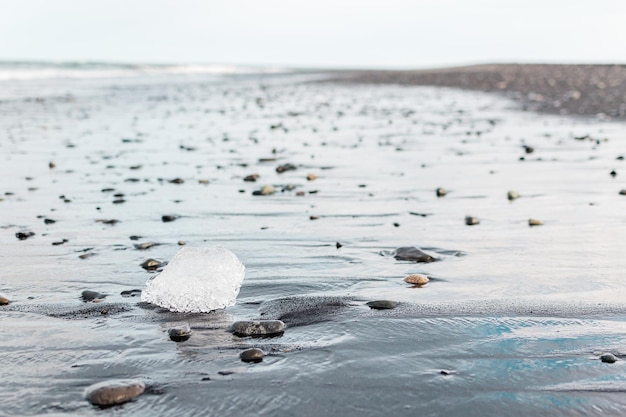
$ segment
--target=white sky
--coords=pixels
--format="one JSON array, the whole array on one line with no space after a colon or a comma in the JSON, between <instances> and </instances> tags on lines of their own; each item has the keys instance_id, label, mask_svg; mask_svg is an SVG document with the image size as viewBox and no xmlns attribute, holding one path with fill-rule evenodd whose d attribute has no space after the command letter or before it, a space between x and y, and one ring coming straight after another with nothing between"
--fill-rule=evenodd
<instances>
[{"instance_id":1,"label":"white sky","mask_svg":"<svg viewBox=\"0 0 626 417\"><path fill-rule=\"evenodd\" d=\"M82 60L165 63L169 62L343 67L403 68L493 62L519 62L626 63L626 0L312 0L308 1L290 0L0 0L0 59Z\"/></svg>"}]
</instances>

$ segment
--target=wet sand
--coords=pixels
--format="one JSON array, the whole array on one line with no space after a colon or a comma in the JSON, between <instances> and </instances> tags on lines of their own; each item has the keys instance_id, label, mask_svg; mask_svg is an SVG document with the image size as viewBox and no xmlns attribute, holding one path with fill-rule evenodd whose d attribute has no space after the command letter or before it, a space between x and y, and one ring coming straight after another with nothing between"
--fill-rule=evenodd
<instances>
[{"instance_id":1,"label":"wet sand","mask_svg":"<svg viewBox=\"0 0 626 417\"><path fill-rule=\"evenodd\" d=\"M623 242L626 238L624 153L626 141L624 123L523 112L517 103L499 95L434 87L312 82L331 75L298 74L211 79L175 77L10 84L0 100L0 177L0 294L12 302L1 307L0 348L3 360L0 400L7 415L213 415L228 416L359 415L618 415L626 412L624 366L626 340ZM175 314L138 301L137 292L154 273L140 267L148 258L170 261L183 241L187 246L225 246L246 264L246 277L235 306L208 314ZM133 402L102 410L86 402L81 392L92 384L118 378L143 380L147 391ZM235 320L280 319L288 325L283 336L263 339L239 338L227 330ZM397 247L417 246L436 261L424 263L395 259ZM260 348L267 354L261 363L243 363L238 355L248 348ZM178 343L169 340L168 329L190 325L191 339ZM419 289L403 281L408 274L426 274L431 281ZM399 303L394 310L371 310L366 302L387 299ZM102 302L85 302L80 295L85 289L107 294ZM618 356L612 365L599 360L605 351ZM543 226L529 227L529 218L541 219ZM477 225L466 225L466 215L478 218ZM267 185L276 192L256 196ZM520 198L508 200L512 189Z\"/></svg>"},{"instance_id":2,"label":"wet sand","mask_svg":"<svg viewBox=\"0 0 626 417\"><path fill-rule=\"evenodd\" d=\"M490 92L501 92L518 101L528 110L567 115L596 116L620 119L626 118L626 65L557 65L535 64L493 64L462 67L412 71L360 71L341 75L346 82L362 83L434 86L441 86Z\"/></svg>"}]
</instances>

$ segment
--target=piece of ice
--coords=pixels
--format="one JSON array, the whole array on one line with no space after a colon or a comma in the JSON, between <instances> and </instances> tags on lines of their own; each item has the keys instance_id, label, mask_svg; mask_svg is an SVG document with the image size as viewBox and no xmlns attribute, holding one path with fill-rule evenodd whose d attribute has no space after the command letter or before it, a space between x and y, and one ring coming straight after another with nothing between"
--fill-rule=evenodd
<instances>
[{"instance_id":1,"label":"piece of ice","mask_svg":"<svg viewBox=\"0 0 626 417\"><path fill-rule=\"evenodd\" d=\"M176 312L208 312L234 305L245 274L245 267L233 253L225 248L219 246L202 248L194 247L185 247L180 249L160 274L148 280L141 296L142 301L151 303Z\"/></svg>"}]
</instances>

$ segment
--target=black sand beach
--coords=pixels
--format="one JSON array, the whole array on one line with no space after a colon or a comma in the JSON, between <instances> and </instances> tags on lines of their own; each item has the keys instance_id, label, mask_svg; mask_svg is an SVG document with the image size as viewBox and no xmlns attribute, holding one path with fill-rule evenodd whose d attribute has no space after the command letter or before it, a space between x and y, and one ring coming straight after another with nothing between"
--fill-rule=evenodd
<instances>
[{"instance_id":1,"label":"black sand beach","mask_svg":"<svg viewBox=\"0 0 626 417\"><path fill-rule=\"evenodd\" d=\"M523 103L528 110L566 115L601 116L619 119L626 119L626 65L574 65L520 64L493 64L462 67L409 71L361 71L347 74L345 81L359 83L392 84L423 86L441 86L489 92L502 92Z\"/></svg>"},{"instance_id":2,"label":"black sand beach","mask_svg":"<svg viewBox=\"0 0 626 417\"><path fill-rule=\"evenodd\" d=\"M59 78L0 82L0 293L1 415L98 416L253 416L416 416L623 415L626 411L626 289L624 285L626 226L626 128L618 97L623 97L623 67L486 66L433 72L343 72L341 81L319 83L338 74L145 75L105 78ZM235 306L209 313L175 313L138 301L145 283L184 246L204 247L224 245L246 265L246 275ZM128 391L143 392L132 401L106 408L91 404L94 384L126 379ZM255 338L228 331L235 321L282 320L287 327L271 337ZM543 112L522 111L516 93ZM514 96L483 93L505 89ZM596 73L593 87L582 81Z\"/></svg>"}]
</instances>

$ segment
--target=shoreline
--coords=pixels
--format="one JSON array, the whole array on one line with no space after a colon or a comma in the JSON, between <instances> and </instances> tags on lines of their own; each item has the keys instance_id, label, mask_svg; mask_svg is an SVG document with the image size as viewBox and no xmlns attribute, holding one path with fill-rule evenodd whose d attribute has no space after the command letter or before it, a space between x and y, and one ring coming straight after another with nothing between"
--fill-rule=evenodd
<instances>
[{"instance_id":1,"label":"shoreline","mask_svg":"<svg viewBox=\"0 0 626 417\"><path fill-rule=\"evenodd\" d=\"M363 84L389 84L448 87L489 92L500 92L521 103L525 110L564 115L587 116L625 120L626 116L626 65L526 64L486 64L470 66L422 70L367 70L346 72L342 77L333 78L332 81Z\"/></svg>"}]
</instances>

